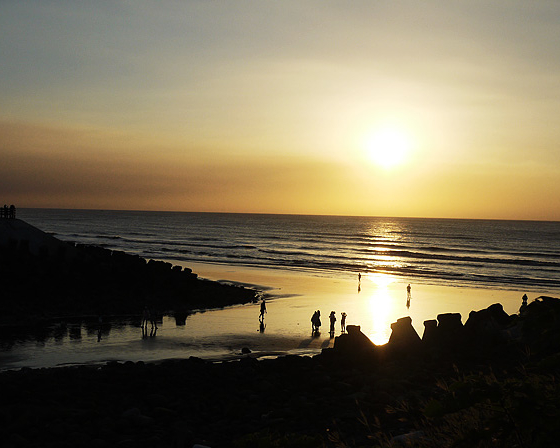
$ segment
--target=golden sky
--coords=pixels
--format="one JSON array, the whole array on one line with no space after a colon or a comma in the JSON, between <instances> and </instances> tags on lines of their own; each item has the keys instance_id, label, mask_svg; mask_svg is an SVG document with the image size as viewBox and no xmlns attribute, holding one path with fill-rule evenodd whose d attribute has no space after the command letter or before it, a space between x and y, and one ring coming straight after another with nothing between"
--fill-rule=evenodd
<instances>
[{"instance_id":1,"label":"golden sky","mask_svg":"<svg viewBox=\"0 0 560 448\"><path fill-rule=\"evenodd\" d=\"M9 1L0 3L0 200L23 207L201 211L560 220L560 2L555 0L443 1L374 0L330 1L151 1L85 2L55 1Z\"/></svg>"}]
</instances>

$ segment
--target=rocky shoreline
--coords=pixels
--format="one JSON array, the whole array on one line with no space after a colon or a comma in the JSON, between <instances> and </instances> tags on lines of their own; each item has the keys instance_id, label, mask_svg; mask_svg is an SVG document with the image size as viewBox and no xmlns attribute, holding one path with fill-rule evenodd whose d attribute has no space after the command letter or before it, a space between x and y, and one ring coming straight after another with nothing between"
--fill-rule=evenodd
<instances>
[{"instance_id":1,"label":"rocky shoreline","mask_svg":"<svg viewBox=\"0 0 560 448\"><path fill-rule=\"evenodd\" d=\"M463 326L460 314L442 314L427 322L421 338L406 317L394 322L389 343L376 347L356 326L348 326L348 332L337 337L333 347L314 357L285 356L274 359L255 359L249 351L238 361L210 362L195 358L157 363L111 362L104 365L5 371L0 374L0 419L5 447L130 447L140 445L155 447L477 447L547 447L556 445L556 428L560 421L560 300L541 296L514 315L507 315L499 303L471 314ZM144 306L180 317L194 309L218 307L255 300L257 292L249 289L200 280L189 270L107 249L63 243L13 218L13 229L3 229L0 245L0 269L4 286L1 322L5 325L37 324L56 317L139 314Z\"/></svg>"},{"instance_id":2,"label":"rocky shoreline","mask_svg":"<svg viewBox=\"0 0 560 448\"><path fill-rule=\"evenodd\" d=\"M0 277L3 287L1 303L0 326L33 326L53 318L132 315L140 315L146 306L156 315L171 314L181 318L196 309L208 309L252 302L258 298L260 292L237 285L227 285L200 279L190 269L155 260L147 260L138 256L94 246L63 242L18 219L1 219L0 224Z\"/></svg>"},{"instance_id":3,"label":"rocky shoreline","mask_svg":"<svg viewBox=\"0 0 560 448\"><path fill-rule=\"evenodd\" d=\"M519 313L508 317L498 304L470 315L465 325L454 315L439 315L435 326L428 321L423 337L418 336L406 318L393 324L391 340L385 346L375 346L354 326L348 326L348 333L336 338L334 347L314 357L288 356L265 360L252 359L250 354L238 361L212 363L195 358L151 364L141 362L109 363L100 367L73 367L49 369L25 369L0 373L0 411L7 447L37 446L130 447L140 444L156 447L192 447L198 445L217 447L368 447L411 446L420 447L553 446L556 440L556 426L560 419L558 380L560 372L560 300L541 296Z\"/></svg>"}]
</instances>

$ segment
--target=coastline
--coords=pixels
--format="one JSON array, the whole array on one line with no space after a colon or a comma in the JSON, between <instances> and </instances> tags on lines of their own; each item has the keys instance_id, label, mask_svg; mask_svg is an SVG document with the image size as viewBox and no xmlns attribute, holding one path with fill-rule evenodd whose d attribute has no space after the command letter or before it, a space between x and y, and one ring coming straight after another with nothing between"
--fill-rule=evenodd
<instances>
[{"instance_id":1,"label":"coastline","mask_svg":"<svg viewBox=\"0 0 560 448\"><path fill-rule=\"evenodd\" d=\"M291 446L424 446L488 446L472 442L472 433L479 440L490 443L497 439L510 446L523 439L530 443L535 435L548 446L556 440L555 423L559 414L557 385L560 372L560 300L547 297L532 301L523 313L518 313L522 291L453 287L413 282L410 307L405 306L408 279L379 275L329 275L308 271L288 271L193 263L187 266L205 279L196 281L217 286L219 291L244 285L262 292L267 301L266 329L258 329L258 304L250 303L178 316L164 316L157 334L139 333L138 320L126 325L104 321L98 334L65 322L56 328L52 345L39 345L31 357L53 354L57 368L25 368L0 372L1 413L9 446L80 446L96 448L139 445L191 447L201 445L216 447ZM347 312L348 333L341 334L338 320L334 337L327 334L328 311ZM313 337L309 317L315 309L322 309L323 332ZM529 420L533 408L547 408L544 418ZM64 358L64 351L83 354L82 362ZM157 259L149 264L167 270L167 262ZM192 349L203 356L214 353L207 361L192 355ZM424 321L430 321L431 334L424 333ZM509 406L507 419L499 406ZM94 353L102 355L89 367Z\"/></svg>"},{"instance_id":2,"label":"coastline","mask_svg":"<svg viewBox=\"0 0 560 448\"><path fill-rule=\"evenodd\" d=\"M283 308L278 320L289 320L295 325L306 326L314 310L320 309L325 321L331 309L337 312L337 335L341 311L348 314L347 323L361 326L362 331L377 345L387 343L391 332L390 324L403 317L410 316L415 329L421 337L424 330L424 321L434 319L441 313L460 313L464 324L468 318L470 312L484 309L495 303L501 303L507 314L516 314L519 310L522 297L526 292L515 287L504 289L464 286L444 286L427 283L414 283L419 280L385 275L363 275L359 283L357 274L336 273L334 277L322 272L301 270L289 270L190 262L183 265L191 267L200 277L215 281L236 283L259 289L269 296L269 312L266 319L273 320L275 303ZM410 308L406 308L406 288L409 283L412 287L412 297ZM549 291L527 293L530 300L543 295L555 295Z\"/></svg>"}]
</instances>

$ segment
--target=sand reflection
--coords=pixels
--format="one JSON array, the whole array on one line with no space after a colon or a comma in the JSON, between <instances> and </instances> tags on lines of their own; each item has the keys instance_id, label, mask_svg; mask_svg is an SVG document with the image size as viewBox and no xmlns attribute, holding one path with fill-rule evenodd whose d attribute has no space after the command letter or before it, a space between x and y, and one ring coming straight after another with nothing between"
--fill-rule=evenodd
<instances>
[{"instance_id":1,"label":"sand reflection","mask_svg":"<svg viewBox=\"0 0 560 448\"><path fill-rule=\"evenodd\" d=\"M369 307L368 311L371 324L368 336L373 343L377 345L381 345L388 342L391 332L390 327L393 311L393 300L390 292L389 287L395 280L392 276L379 274L369 277L373 284L374 283L376 287L369 297Z\"/></svg>"}]
</instances>

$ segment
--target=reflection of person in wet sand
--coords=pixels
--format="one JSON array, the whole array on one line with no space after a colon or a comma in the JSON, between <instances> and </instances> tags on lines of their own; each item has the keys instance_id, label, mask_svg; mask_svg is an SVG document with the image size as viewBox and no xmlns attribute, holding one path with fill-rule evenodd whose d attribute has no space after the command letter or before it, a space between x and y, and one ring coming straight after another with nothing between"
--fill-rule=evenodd
<instances>
[{"instance_id":1,"label":"reflection of person in wet sand","mask_svg":"<svg viewBox=\"0 0 560 448\"><path fill-rule=\"evenodd\" d=\"M266 304L264 299L263 299L260 306L260 310L259 321L263 322L262 321L264 320L264 316L267 311L266 310Z\"/></svg>"},{"instance_id":2,"label":"reflection of person in wet sand","mask_svg":"<svg viewBox=\"0 0 560 448\"><path fill-rule=\"evenodd\" d=\"M98 317L98 335L97 333L98 338L97 341L100 342L102 337L103 319L101 314L99 314Z\"/></svg>"},{"instance_id":3,"label":"reflection of person in wet sand","mask_svg":"<svg viewBox=\"0 0 560 448\"><path fill-rule=\"evenodd\" d=\"M319 331L319 327L321 326L320 315L320 311L318 310L316 311L315 311L311 319L312 327L312 334L318 335Z\"/></svg>"},{"instance_id":4,"label":"reflection of person in wet sand","mask_svg":"<svg viewBox=\"0 0 560 448\"><path fill-rule=\"evenodd\" d=\"M266 326L264 322L264 320L260 320L259 331L260 333L264 333L265 331Z\"/></svg>"},{"instance_id":5,"label":"reflection of person in wet sand","mask_svg":"<svg viewBox=\"0 0 560 448\"><path fill-rule=\"evenodd\" d=\"M334 336L335 330L335 324L336 320L335 311L331 311L330 316L329 314L330 324L330 331L329 331L331 338Z\"/></svg>"},{"instance_id":6,"label":"reflection of person in wet sand","mask_svg":"<svg viewBox=\"0 0 560 448\"><path fill-rule=\"evenodd\" d=\"M342 312L341 315L341 332L344 333L346 332L346 320L347 314L344 312Z\"/></svg>"}]
</instances>

